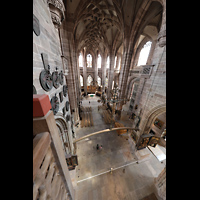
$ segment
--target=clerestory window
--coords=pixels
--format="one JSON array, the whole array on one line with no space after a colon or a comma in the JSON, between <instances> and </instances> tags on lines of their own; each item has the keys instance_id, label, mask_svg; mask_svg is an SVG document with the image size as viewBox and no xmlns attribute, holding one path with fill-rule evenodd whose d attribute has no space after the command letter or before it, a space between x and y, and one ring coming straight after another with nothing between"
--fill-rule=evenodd
<instances>
[{"instance_id":1,"label":"clerestory window","mask_svg":"<svg viewBox=\"0 0 200 200\"><path fill-rule=\"evenodd\" d=\"M102 55L98 54L97 63L97 68L101 68L101 56Z\"/></svg>"},{"instance_id":2,"label":"clerestory window","mask_svg":"<svg viewBox=\"0 0 200 200\"><path fill-rule=\"evenodd\" d=\"M140 53L137 66L143 65L147 65L146 64L149 54L151 47L152 42L150 41L148 41L143 47L140 52Z\"/></svg>"},{"instance_id":3,"label":"clerestory window","mask_svg":"<svg viewBox=\"0 0 200 200\"><path fill-rule=\"evenodd\" d=\"M92 67L92 58L91 54L88 54L87 57L87 67L93 68Z\"/></svg>"}]
</instances>

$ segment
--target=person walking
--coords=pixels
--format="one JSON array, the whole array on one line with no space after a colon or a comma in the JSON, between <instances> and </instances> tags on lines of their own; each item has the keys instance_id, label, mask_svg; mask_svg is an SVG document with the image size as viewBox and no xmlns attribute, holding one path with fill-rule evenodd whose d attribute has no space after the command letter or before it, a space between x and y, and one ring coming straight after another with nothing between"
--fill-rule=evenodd
<instances>
[{"instance_id":1,"label":"person walking","mask_svg":"<svg viewBox=\"0 0 200 200\"><path fill-rule=\"evenodd\" d=\"M90 100L89 103L90 105Z\"/></svg>"},{"instance_id":2,"label":"person walking","mask_svg":"<svg viewBox=\"0 0 200 200\"><path fill-rule=\"evenodd\" d=\"M96 149L99 150L99 144L97 144Z\"/></svg>"}]
</instances>

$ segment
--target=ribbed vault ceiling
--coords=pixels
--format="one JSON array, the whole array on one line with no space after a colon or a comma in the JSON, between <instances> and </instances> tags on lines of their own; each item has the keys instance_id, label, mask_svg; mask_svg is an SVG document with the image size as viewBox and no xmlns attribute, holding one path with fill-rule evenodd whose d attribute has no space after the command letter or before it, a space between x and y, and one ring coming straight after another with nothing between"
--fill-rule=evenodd
<instances>
[{"instance_id":1,"label":"ribbed vault ceiling","mask_svg":"<svg viewBox=\"0 0 200 200\"><path fill-rule=\"evenodd\" d=\"M78 50L82 50L85 46L87 50L95 52L98 49L101 53L105 47L110 50L111 47L117 49L121 46L124 35L124 27L131 27L133 23L137 16L136 15L144 0L66 0L67 14L68 18L72 18L75 24L74 29L74 37ZM162 14L161 10L161 6L158 2L151 4L154 6L150 6L153 10L148 11L144 21L141 22L144 23L144 26L140 25L140 27L145 30L140 32L140 34L148 35L148 30L151 38L154 27L158 29L161 23ZM148 25L153 28L148 28L144 29ZM156 34L159 32L154 30ZM148 14L151 19L148 18ZM154 10L157 9L157 11Z\"/></svg>"}]
</instances>

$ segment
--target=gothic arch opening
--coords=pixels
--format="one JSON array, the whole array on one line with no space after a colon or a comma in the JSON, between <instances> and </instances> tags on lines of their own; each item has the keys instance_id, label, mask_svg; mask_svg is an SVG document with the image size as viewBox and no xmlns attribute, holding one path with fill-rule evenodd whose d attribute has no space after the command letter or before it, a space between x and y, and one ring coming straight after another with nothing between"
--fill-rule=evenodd
<instances>
[{"instance_id":1,"label":"gothic arch opening","mask_svg":"<svg viewBox=\"0 0 200 200\"><path fill-rule=\"evenodd\" d=\"M151 126L154 122L157 117L163 113L166 112L166 104L162 104L160 105L155 107L150 111L149 112L146 116L145 120L144 120L141 122L139 127L140 131L140 135L144 134L148 134L150 132Z\"/></svg>"},{"instance_id":2,"label":"gothic arch opening","mask_svg":"<svg viewBox=\"0 0 200 200\"><path fill-rule=\"evenodd\" d=\"M68 130L66 121L65 120L62 116L56 116L55 118L56 124L58 128L58 130L61 140L64 152L67 154L69 154L71 152L71 148L69 142Z\"/></svg>"},{"instance_id":3,"label":"gothic arch opening","mask_svg":"<svg viewBox=\"0 0 200 200\"><path fill-rule=\"evenodd\" d=\"M131 94L133 87L134 82L139 81L139 78L138 78L134 76L130 77L129 76L127 87L125 95L126 94L125 96L128 98L131 98Z\"/></svg>"},{"instance_id":4,"label":"gothic arch opening","mask_svg":"<svg viewBox=\"0 0 200 200\"><path fill-rule=\"evenodd\" d=\"M146 65L148 58L151 48L151 46L152 42L150 41L149 41L145 43L140 51L138 61L137 66Z\"/></svg>"},{"instance_id":5,"label":"gothic arch opening","mask_svg":"<svg viewBox=\"0 0 200 200\"><path fill-rule=\"evenodd\" d=\"M92 68L92 56L93 55L89 54L87 56L87 67Z\"/></svg>"},{"instance_id":6,"label":"gothic arch opening","mask_svg":"<svg viewBox=\"0 0 200 200\"><path fill-rule=\"evenodd\" d=\"M158 143L161 146L166 147L166 112L164 112L162 113L156 117L151 126L149 133L154 135L157 136L161 137Z\"/></svg>"},{"instance_id":7,"label":"gothic arch opening","mask_svg":"<svg viewBox=\"0 0 200 200\"><path fill-rule=\"evenodd\" d=\"M84 76L80 75L80 85L83 86L83 77Z\"/></svg>"},{"instance_id":8,"label":"gothic arch opening","mask_svg":"<svg viewBox=\"0 0 200 200\"><path fill-rule=\"evenodd\" d=\"M102 58L101 60L101 56L102 55L98 54L97 63L97 68L101 68L101 62Z\"/></svg>"},{"instance_id":9,"label":"gothic arch opening","mask_svg":"<svg viewBox=\"0 0 200 200\"><path fill-rule=\"evenodd\" d=\"M79 67L83 67L83 56L81 52L79 55L79 59L78 57L79 61Z\"/></svg>"}]
</instances>

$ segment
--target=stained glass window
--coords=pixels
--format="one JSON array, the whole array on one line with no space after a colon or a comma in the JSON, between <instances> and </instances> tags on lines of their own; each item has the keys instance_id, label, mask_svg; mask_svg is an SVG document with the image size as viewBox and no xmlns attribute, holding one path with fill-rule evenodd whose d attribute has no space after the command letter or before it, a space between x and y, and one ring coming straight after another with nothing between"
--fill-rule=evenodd
<instances>
[{"instance_id":1,"label":"stained glass window","mask_svg":"<svg viewBox=\"0 0 200 200\"><path fill-rule=\"evenodd\" d=\"M88 54L87 57L87 67L92 67L92 58L91 54Z\"/></svg>"},{"instance_id":2,"label":"stained glass window","mask_svg":"<svg viewBox=\"0 0 200 200\"><path fill-rule=\"evenodd\" d=\"M97 63L97 68L101 68L101 56L102 55L98 54Z\"/></svg>"}]
</instances>

